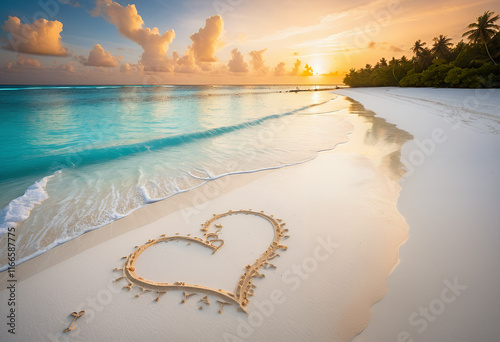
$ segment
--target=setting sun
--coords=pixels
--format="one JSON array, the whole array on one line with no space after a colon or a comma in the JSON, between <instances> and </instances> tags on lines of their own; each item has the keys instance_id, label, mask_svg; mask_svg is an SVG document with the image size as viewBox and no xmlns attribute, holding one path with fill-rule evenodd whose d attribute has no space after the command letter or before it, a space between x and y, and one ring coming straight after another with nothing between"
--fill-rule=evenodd
<instances>
[{"instance_id":1,"label":"setting sun","mask_svg":"<svg viewBox=\"0 0 500 342\"><path fill-rule=\"evenodd\" d=\"M314 57L310 63L310 65L313 69L314 75L320 75L329 73L331 68L331 63L324 58L320 57Z\"/></svg>"},{"instance_id":2,"label":"setting sun","mask_svg":"<svg viewBox=\"0 0 500 342\"><path fill-rule=\"evenodd\" d=\"M300 5L284 6L259 0L255 2L239 1L198 2L195 11L181 6L171 11L143 0L137 0L132 3L111 0L79 1L67 0L42 11L35 11L33 17L5 6L1 9L3 49L0 53L0 75L3 84L160 84L164 83L173 84L339 84L350 69L363 67L367 60L411 57L410 42L420 39L429 40L441 31L448 32L454 43L459 41L472 12L480 13L485 4L460 3L450 8L444 3L421 4L399 1L387 5L383 2L356 3L341 6L331 1L317 0L304 12ZM269 14L279 11L281 20L276 20ZM498 5L491 1L487 1L494 10ZM415 20L420 20L419 29L415 30ZM441 16L442 12L448 13L445 21ZM264 24L255 25L255 17ZM32 0L35 7L40 6Z\"/></svg>"}]
</instances>

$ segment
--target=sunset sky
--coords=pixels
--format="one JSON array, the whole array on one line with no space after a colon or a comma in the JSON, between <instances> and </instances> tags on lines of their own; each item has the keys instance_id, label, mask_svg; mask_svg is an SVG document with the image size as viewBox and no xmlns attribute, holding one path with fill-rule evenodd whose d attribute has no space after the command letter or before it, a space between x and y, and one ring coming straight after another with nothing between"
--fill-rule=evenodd
<instances>
[{"instance_id":1,"label":"sunset sky","mask_svg":"<svg viewBox=\"0 0 500 342\"><path fill-rule=\"evenodd\" d=\"M496 0L481 0L474 2L462 0L414 0L350 1L328 0L288 1L253 0L194 0L180 1L158 0L2 0L0 7L1 34L0 67L0 84L226 84L318 84L341 83L344 73L353 67L358 68L382 58L411 56L410 47L415 40L421 39L431 45L433 37L444 34L458 42L467 25L488 9L500 14L500 3Z\"/></svg>"}]
</instances>

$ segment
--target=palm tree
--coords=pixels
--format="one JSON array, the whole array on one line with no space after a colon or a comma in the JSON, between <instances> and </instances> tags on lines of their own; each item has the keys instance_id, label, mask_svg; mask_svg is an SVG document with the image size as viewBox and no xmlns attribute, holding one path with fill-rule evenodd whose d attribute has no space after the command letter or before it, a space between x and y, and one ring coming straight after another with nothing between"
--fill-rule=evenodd
<instances>
[{"instance_id":1,"label":"palm tree","mask_svg":"<svg viewBox=\"0 0 500 342\"><path fill-rule=\"evenodd\" d=\"M417 61L419 64L423 69L427 69L432 63L433 59L433 56L431 50L427 48L424 48L417 58Z\"/></svg>"},{"instance_id":2,"label":"palm tree","mask_svg":"<svg viewBox=\"0 0 500 342\"><path fill-rule=\"evenodd\" d=\"M462 40L456 44L454 50L455 53L459 53L460 52L466 47L466 43L462 42L464 41Z\"/></svg>"},{"instance_id":3,"label":"palm tree","mask_svg":"<svg viewBox=\"0 0 500 342\"><path fill-rule=\"evenodd\" d=\"M414 45L411 49L415 54L416 56L415 61L424 69L426 69L432 62L432 54L430 50L428 48L424 47L427 43L420 41L422 40L417 40L414 44Z\"/></svg>"},{"instance_id":4,"label":"palm tree","mask_svg":"<svg viewBox=\"0 0 500 342\"><path fill-rule=\"evenodd\" d=\"M425 47L423 47L427 44L424 42L423 43L420 39L416 41L411 49L412 53L413 51L416 57L415 60L421 67L425 69L425 58L426 60L428 54L427 51L430 51Z\"/></svg>"},{"instance_id":5,"label":"palm tree","mask_svg":"<svg viewBox=\"0 0 500 342\"><path fill-rule=\"evenodd\" d=\"M425 48L423 47L427 44L424 42L422 43L420 39L415 42L413 47L411 49L412 53L413 51L417 57L423 52Z\"/></svg>"},{"instance_id":6,"label":"palm tree","mask_svg":"<svg viewBox=\"0 0 500 342\"><path fill-rule=\"evenodd\" d=\"M494 23L499 19L500 19L500 15L493 16L495 12L487 11L482 15L478 17L476 22L469 24L468 27L470 30L466 32L461 36L466 37L473 43L484 43L487 53L492 62L496 65L497 64L493 59L488 49L487 42L500 30L500 26Z\"/></svg>"},{"instance_id":7,"label":"palm tree","mask_svg":"<svg viewBox=\"0 0 500 342\"><path fill-rule=\"evenodd\" d=\"M451 39L444 35L440 35L439 37L435 37L433 46L431 50L432 53L443 58L444 58L450 54L451 47L453 46L453 43L451 43Z\"/></svg>"},{"instance_id":8,"label":"palm tree","mask_svg":"<svg viewBox=\"0 0 500 342\"><path fill-rule=\"evenodd\" d=\"M392 67L392 73L395 80L399 83L400 79L396 76L395 70L397 66L399 69L400 63L401 62L394 57L389 61L388 66L391 67Z\"/></svg>"}]
</instances>

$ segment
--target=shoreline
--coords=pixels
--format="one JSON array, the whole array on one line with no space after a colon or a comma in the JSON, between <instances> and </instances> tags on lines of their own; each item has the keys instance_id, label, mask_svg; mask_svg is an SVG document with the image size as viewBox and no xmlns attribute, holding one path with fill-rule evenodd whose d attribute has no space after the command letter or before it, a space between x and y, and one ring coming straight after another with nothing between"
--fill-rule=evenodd
<instances>
[{"instance_id":1,"label":"shoreline","mask_svg":"<svg viewBox=\"0 0 500 342\"><path fill-rule=\"evenodd\" d=\"M47 269L86 250L130 231L152 223L161 218L174 212L192 207L192 203L196 202L196 206L202 206L214 198L220 196L269 173L275 171L274 168L247 173L226 175L191 190L179 193L166 199L151 203L135 210L127 216L88 231L65 242L57 245L44 252L16 265L17 279L21 281ZM0 286L6 285L8 273L6 269L0 273Z\"/></svg>"},{"instance_id":2,"label":"shoreline","mask_svg":"<svg viewBox=\"0 0 500 342\"><path fill-rule=\"evenodd\" d=\"M399 246L407 239L407 225L395 207L400 187L394 180L401 175L401 165L395 162L401 144L410 137L392 125L366 111L360 116L353 112L363 109L351 101L351 109L334 113L354 123L355 129L349 136L350 140L329 151L321 152L313 161L276 170L220 178L221 190L212 181L197 189L148 206L105 227L83 235L19 266L20 283L31 293L23 293L24 301L33 301L37 307L47 309L46 302L55 290L60 300L51 310L50 319L42 319L36 311L19 316L19 326L31 319L46 325L40 332L23 331L23 335L40 338L42 331L59 336L57 330L65 311L74 309L92 311L103 321L83 320L93 327L81 330L86 339L101 340L105 331L118 329L114 316L133 310L138 317L149 317L147 325L138 329L133 323L120 327L128 332L127 340L133 340L138 333L144 334L150 325L167 317L175 317L176 324L187 328L187 322L197 325L203 331L208 331L214 339L222 339L219 333L240 336L236 329L242 317L232 313L235 307L227 308L228 315L193 316L191 309L159 305L171 301L175 294L165 297L155 309L135 303L113 281L112 268L117 266L117 260L134 245L164 233L198 236L199 225L214 212L252 208L276 215L289 225L291 238L285 241L290 248L275 263L277 270L266 270L267 277L250 301L248 317L259 310L260 305L279 294L289 300L275 302L274 312L261 329L254 330L249 339L272 338L289 335L313 336L321 340L333 335L346 342L364 328L370 319L372 305L386 294L386 278L398 263ZM200 252L182 257L185 252L182 248L172 255L160 248L141 254L140 274L152 274L155 281L178 280L193 277L192 283L226 289L235 280L230 274L239 273L239 266L227 258L228 253L240 253L254 245L259 249L266 235L258 229L250 235L245 231L224 228L224 247L208 260L217 260L221 269L234 271L210 277L203 267L192 265L198 272L186 275L184 268L171 264L168 272L155 266L155 260L168 260L168 255L189 261ZM84 298L95 298L95 291L110 291L113 305L105 305L102 312L91 308ZM245 219L238 217L223 223L225 227L256 228ZM301 316L304 309L315 313L305 320L290 320L285 325L280 317ZM302 280L294 274L296 265L302 265L313 281ZM251 248L241 262L253 260ZM269 329L264 326L279 323L279 329ZM315 299L313 307L308 298L312 293ZM191 338L201 338L196 332L191 332ZM394 141L395 132L401 133L399 140ZM246 244L237 244L244 235ZM171 331L172 339L181 336ZM79 290L77 297L71 289ZM152 296L143 295L141 301ZM0 291L0 298L6 294Z\"/></svg>"},{"instance_id":3,"label":"shoreline","mask_svg":"<svg viewBox=\"0 0 500 342\"><path fill-rule=\"evenodd\" d=\"M500 316L500 278L494 270L498 268L495 262L500 258L497 246L500 242L498 209L500 186L498 176L500 169L498 132L500 128L500 89L445 89L357 88L334 92L355 99L384 118L413 134L414 139L403 145L401 159L408 171L400 181L402 188L397 207L410 226L410 238L400 249L400 263L388 279L389 291L384 298L373 306L373 316L366 329L355 338L354 342L386 341L437 340L448 342L459 340L495 340L500 333L500 329L492 317Z\"/></svg>"},{"instance_id":4,"label":"shoreline","mask_svg":"<svg viewBox=\"0 0 500 342\"><path fill-rule=\"evenodd\" d=\"M351 128L349 124L343 125L331 125L329 132L323 129L321 144L294 151L294 135L290 134L283 149L275 149L275 154L266 154L265 145L270 143L268 131L259 132L257 145L253 143L255 137L251 136L242 143L249 148L239 149L251 156L248 160L238 159L238 148L227 149L237 162L217 165L216 153L224 154L223 145L219 145L217 152L204 156L195 151L189 151L190 144L185 144L187 164L194 163L197 158L208 165L209 170L213 166L213 176L195 173L184 174L180 168L169 173L169 160L175 160L176 149L166 149L174 152L161 154L161 148L156 153L162 155L164 162L159 164L148 152L142 154L143 163L137 165L155 165L151 172L139 170L126 175L119 170L128 169L127 161L123 158L109 164L110 171L100 174L97 167L92 167L90 161L87 166L84 157L80 158L79 166L83 168L63 168L64 172L56 172L57 176L47 184L47 192L43 186L40 191L44 197L43 203L23 189L24 193L13 199L9 198L6 215L13 222L23 222L17 225L19 250L17 259L23 262L82 234L89 231L102 228L106 224L127 215L138 208L169 197L177 193L193 189L206 181L210 181L223 175L252 172L282 167L308 161L321 150L331 148L337 143L346 139L345 135ZM202 130L188 135L200 140L213 135L231 137L233 129L245 131L245 125L256 126L245 134L256 134L261 124L269 129L272 138L281 139L286 138L280 125L287 122L286 116L293 116L295 112L315 107L320 98L325 99L321 104L325 104L329 108L337 106L336 102L327 101L335 96L328 94L318 96L305 94L307 96L283 95L301 106L288 105L280 114L267 115L259 119L251 118L235 125L223 125L215 129ZM294 116L296 134L306 135L308 125L304 124L305 129L300 130L301 116ZM6 255L0 257L1 271L6 270ZM83 169L93 173L87 177L76 175ZM302 99L313 97L315 99L304 108ZM166 139L182 140L185 135L180 134ZM148 142L160 142L165 143L165 139L152 139ZM278 120L278 126L273 128L274 119ZM75 189L68 197L67 189ZM260 147L263 153L252 152ZM163 167L168 169L162 174L159 170ZM338 128L339 135L330 133ZM144 142L139 145L146 148L148 143ZM159 187L154 184L168 182ZM0 237L0 242L6 241L5 237ZM222 138L213 140L219 142L225 140ZM72 155L79 152L72 151L67 155ZM116 172L123 177L113 176ZM341 101L339 107L346 105ZM310 116L312 122L317 119ZM318 121L325 119L318 116ZM128 185L121 187L122 182ZM282 98L280 93L276 99ZM264 124L264 120L272 123ZM189 155L195 156L190 160ZM334 123L336 118L332 116Z\"/></svg>"},{"instance_id":5,"label":"shoreline","mask_svg":"<svg viewBox=\"0 0 500 342\"><path fill-rule=\"evenodd\" d=\"M351 112L345 116L351 118L353 114L359 116L357 121L351 122L353 130L349 134L348 141L338 143L331 149L319 151L313 159L302 161L294 164L257 170L234 173L220 176L196 187L173 195L164 199L149 203L135 210L122 218L89 230L80 235L52 247L40 254L36 254L25 261L16 265L19 280L23 280L60 262L84 251L96 245L107 241L134 229L150 224L164 216L179 210L184 210L193 206L203 206L208 202L237 188L275 171L311 162L315 160L319 155L333 151L340 152L357 153L366 146L359 138L353 141L352 136L354 129L366 130L370 129L361 123L366 116L370 126L374 120L376 126L383 125L391 131L397 129L395 125L385 121L371 111L365 112L363 105L349 98L345 99L351 103L349 110ZM384 156L386 160L372 160L390 179L399 180L405 172L398 162L400 151L396 150L394 155L390 154ZM399 144L403 145L406 140L412 140L412 135L398 132L401 140ZM0 272L0 286L5 285L8 273L6 269Z\"/></svg>"}]
</instances>

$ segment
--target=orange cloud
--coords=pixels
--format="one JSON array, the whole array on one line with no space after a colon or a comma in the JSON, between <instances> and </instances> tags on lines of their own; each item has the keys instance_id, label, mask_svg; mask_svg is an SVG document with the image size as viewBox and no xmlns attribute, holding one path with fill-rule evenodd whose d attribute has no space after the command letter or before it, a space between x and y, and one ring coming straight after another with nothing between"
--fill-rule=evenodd
<instances>
[{"instance_id":1,"label":"orange cloud","mask_svg":"<svg viewBox=\"0 0 500 342\"><path fill-rule=\"evenodd\" d=\"M44 19L35 20L32 25L26 24L22 24L18 17L9 16L8 20L4 22L2 29L9 33L9 44L3 47L6 49L19 52L42 55L65 56L69 55L67 49L63 47L60 34L63 28L63 24L57 20L53 21L48 21Z\"/></svg>"},{"instance_id":2,"label":"orange cloud","mask_svg":"<svg viewBox=\"0 0 500 342\"><path fill-rule=\"evenodd\" d=\"M249 54L251 57L251 62L250 62L254 71L260 73L266 74L269 70L269 68L265 65L263 57L263 53L268 49L265 49L261 50L255 50L250 52Z\"/></svg>"},{"instance_id":3,"label":"orange cloud","mask_svg":"<svg viewBox=\"0 0 500 342\"><path fill-rule=\"evenodd\" d=\"M41 68L41 65L39 61L35 59L31 58L28 57L21 54L17 54L17 60L15 63L11 62L7 62L7 69L11 71L13 71L16 69L26 68L31 69L36 69Z\"/></svg>"},{"instance_id":4,"label":"orange cloud","mask_svg":"<svg viewBox=\"0 0 500 342\"><path fill-rule=\"evenodd\" d=\"M301 61L298 59L297 59L292 69L289 73L290 76L298 76L300 75L300 71Z\"/></svg>"},{"instance_id":5,"label":"orange cloud","mask_svg":"<svg viewBox=\"0 0 500 342\"><path fill-rule=\"evenodd\" d=\"M111 0L97 0L96 6L92 11L92 16L102 16L108 21L118 28L119 33L140 45L143 49L143 53L140 61L144 67L144 71L172 71L173 67L172 61L168 58L167 53L170 44L173 40L175 36L174 30L167 31L162 36L156 26L152 29L147 27L143 27L144 23L135 6L130 4L125 7Z\"/></svg>"},{"instance_id":6,"label":"orange cloud","mask_svg":"<svg viewBox=\"0 0 500 342\"><path fill-rule=\"evenodd\" d=\"M371 49L382 49L391 51L396 52L402 52L403 50L397 46L391 45L387 42L376 42L372 41L368 44L368 48Z\"/></svg>"},{"instance_id":7,"label":"orange cloud","mask_svg":"<svg viewBox=\"0 0 500 342\"><path fill-rule=\"evenodd\" d=\"M38 60L19 54L18 53L16 65L20 67L36 68L40 68L41 66L40 62Z\"/></svg>"},{"instance_id":8,"label":"orange cloud","mask_svg":"<svg viewBox=\"0 0 500 342\"><path fill-rule=\"evenodd\" d=\"M213 62L217 61L215 54L215 50L223 44L220 38L223 31L224 23L220 14L215 16L212 16L206 19L206 23L204 28L200 28L198 32L191 35L190 37L193 42L192 48L196 62Z\"/></svg>"},{"instance_id":9,"label":"orange cloud","mask_svg":"<svg viewBox=\"0 0 500 342\"><path fill-rule=\"evenodd\" d=\"M195 60L194 53L190 46L185 53L181 58L175 50L173 53L173 58L175 65L174 71L182 73L191 73L200 72L201 68L197 65Z\"/></svg>"},{"instance_id":10,"label":"orange cloud","mask_svg":"<svg viewBox=\"0 0 500 342\"><path fill-rule=\"evenodd\" d=\"M307 64L306 64L304 69L301 75L304 76L311 76L313 75L313 71L312 67L311 67Z\"/></svg>"},{"instance_id":11,"label":"orange cloud","mask_svg":"<svg viewBox=\"0 0 500 342\"><path fill-rule=\"evenodd\" d=\"M231 51L231 58L228 63L229 70L230 72L241 73L245 73L249 71L248 65L244 60L243 55L239 52L237 48L236 48Z\"/></svg>"},{"instance_id":12,"label":"orange cloud","mask_svg":"<svg viewBox=\"0 0 500 342\"><path fill-rule=\"evenodd\" d=\"M274 75L277 76L282 76L286 75L285 63L284 62L280 62L275 68L274 71Z\"/></svg>"},{"instance_id":13,"label":"orange cloud","mask_svg":"<svg viewBox=\"0 0 500 342\"><path fill-rule=\"evenodd\" d=\"M120 66L120 72L127 73L132 73L138 71L142 70L141 69L140 65L137 64L125 63Z\"/></svg>"},{"instance_id":14,"label":"orange cloud","mask_svg":"<svg viewBox=\"0 0 500 342\"><path fill-rule=\"evenodd\" d=\"M132 67L131 67L130 63L125 63L120 66L120 71L126 73L128 73L132 71Z\"/></svg>"},{"instance_id":15,"label":"orange cloud","mask_svg":"<svg viewBox=\"0 0 500 342\"><path fill-rule=\"evenodd\" d=\"M82 64L86 66L105 67L115 67L118 65L118 61L117 57L112 56L110 52L104 50L100 44L96 44L93 48L89 53L89 57Z\"/></svg>"},{"instance_id":16,"label":"orange cloud","mask_svg":"<svg viewBox=\"0 0 500 342\"><path fill-rule=\"evenodd\" d=\"M212 69L211 63L217 61L215 54L216 49L223 45L221 40L220 40L223 30L224 23L220 15L207 18L206 21L205 27L199 29L199 31L190 36L193 43L186 51L182 57L175 51L173 53L173 60L175 64L174 71L182 73L192 73L204 71L208 71Z\"/></svg>"},{"instance_id":17,"label":"orange cloud","mask_svg":"<svg viewBox=\"0 0 500 342\"><path fill-rule=\"evenodd\" d=\"M57 69L72 73L76 72L75 71L73 64L73 62L67 62L69 63L59 64L57 67Z\"/></svg>"},{"instance_id":18,"label":"orange cloud","mask_svg":"<svg viewBox=\"0 0 500 342\"><path fill-rule=\"evenodd\" d=\"M339 77L344 75L345 73L342 74L338 71L332 72L334 71L331 71L328 73L321 74L321 76L334 77Z\"/></svg>"}]
</instances>

